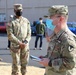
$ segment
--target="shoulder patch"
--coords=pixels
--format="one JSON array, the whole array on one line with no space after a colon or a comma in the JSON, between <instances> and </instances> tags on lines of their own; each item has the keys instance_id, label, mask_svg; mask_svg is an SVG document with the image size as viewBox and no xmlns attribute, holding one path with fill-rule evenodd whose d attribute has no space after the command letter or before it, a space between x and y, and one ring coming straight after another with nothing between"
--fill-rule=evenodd
<instances>
[{"instance_id":1,"label":"shoulder patch","mask_svg":"<svg viewBox=\"0 0 76 75\"><path fill-rule=\"evenodd\" d=\"M74 49L74 47L70 45L68 48L69 51L73 51Z\"/></svg>"}]
</instances>

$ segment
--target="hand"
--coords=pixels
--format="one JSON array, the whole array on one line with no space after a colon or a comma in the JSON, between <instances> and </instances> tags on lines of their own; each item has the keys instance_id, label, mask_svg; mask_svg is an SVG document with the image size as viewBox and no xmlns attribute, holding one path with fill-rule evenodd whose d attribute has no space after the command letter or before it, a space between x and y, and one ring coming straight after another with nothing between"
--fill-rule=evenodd
<instances>
[{"instance_id":1,"label":"hand","mask_svg":"<svg viewBox=\"0 0 76 75\"><path fill-rule=\"evenodd\" d=\"M40 59L41 57L41 59L45 57L43 56L39 56Z\"/></svg>"},{"instance_id":2,"label":"hand","mask_svg":"<svg viewBox=\"0 0 76 75\"><path fill-rule=\"evenodd\" d=\"M49 59L47 58L42 58L42 60L38 62L41 64L46 67L47 65L48 67Z\"/></svg>"},{"instance_id":3,"label":"hand","mask_svg":"<svg viewBox=\"0 0 76 75\"><path fill-rule=\"evenodd\" d=\"M27 44L20 42L19 44L21 49L24 49L25 48Z\"/></svg>"},{"instance_id":4,"label":"hand","mask_svg":"<svg viewBox=\"0 0 76 75\"><path fill-rule=\"evenodd\" d=\"M49 43L51 41L50 37L46 37L46 39Z\"/></svg>"}]
</instances>

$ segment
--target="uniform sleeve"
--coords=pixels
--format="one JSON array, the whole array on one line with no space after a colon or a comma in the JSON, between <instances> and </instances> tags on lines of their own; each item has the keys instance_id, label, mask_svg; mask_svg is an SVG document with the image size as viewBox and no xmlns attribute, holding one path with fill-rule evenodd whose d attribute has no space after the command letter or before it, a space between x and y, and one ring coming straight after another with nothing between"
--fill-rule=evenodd
<instances>
[{"instance_id":1,"label":"uniform sleeve","mask_svg":"<svg viewBox=\"0 0 76 75\"><path fill-rule=\"evenodd\" d=\"M27 25L27 37L24 39L28 42L29 42L31 38L31 31L30 22L28 22Z\"/></svg>"},{"instance_id":2,"label":"uniform sleeve","mask_svg":"<svg viewBox=\"0 0 76 75\"><path fill-rule=\"evenodd\" d=\"M18 44L19 44L20 40L19 39L15 37L14 32L14 27L12 21L8 23L7 22L7 27L6 27L8 39L12 42Z\"/></svg>"},{"instance_id":3,"label":"uniform sleeve","mask_svg":"<svg viewBox=\"0 0 76 75\"><path fill-rule=\"evenodd\" d=\"M57 58L51 61L51 64L54 70L57 71L61 72L64 71L73 69L75 66L75 55L76 51L75 53L76 49L76 43L74 39L69 38L64 40L63 40L61 48L61 50L60 54L61 54L60 58Z\"/></svg>"}]
</instances>

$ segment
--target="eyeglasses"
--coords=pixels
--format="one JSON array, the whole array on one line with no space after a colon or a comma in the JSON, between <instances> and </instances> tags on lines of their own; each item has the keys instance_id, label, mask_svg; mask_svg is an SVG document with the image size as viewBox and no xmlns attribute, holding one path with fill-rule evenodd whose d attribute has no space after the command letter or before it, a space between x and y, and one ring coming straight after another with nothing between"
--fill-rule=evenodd
<instances>
[{"instance_id":1,"label":"eyeglasses","mask_svg":"<svg viewBox=\"0 0 76 75\"><path fill-rule=\"evenodd\" d=\"M60 16L55 16L58 17L62 17Z\"/></svg>"},{"instance_id":2,"label":"eyeglasses","mask_svg":"<svg viewBox=\"0 0 76 75\"><path fill-rule=\"evenodd\" d=\"M54 15L56 16L50 16L50 19L55 18L60 18L62 16L58 15Z\"/></svg>"}]
</instances>

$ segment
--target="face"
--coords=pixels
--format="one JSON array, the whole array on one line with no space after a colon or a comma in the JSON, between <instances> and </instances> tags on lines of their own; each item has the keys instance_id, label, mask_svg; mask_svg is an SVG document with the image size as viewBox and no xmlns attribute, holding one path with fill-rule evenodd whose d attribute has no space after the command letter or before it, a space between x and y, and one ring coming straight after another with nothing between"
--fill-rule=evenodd
<instances>
[{"instance_id":1,"label":"face","mask_svg":"<svg viewBox=\"0 0 76 75\"><path fill-rule=\"evenodd\" d=\"M15 14L18 16L22 16L22 10L15 10Z\"/></svg>"},{"instance_id":2,"label":"face","mask_svg":"<svg viewBox=\"0 0 76 75\"><path fill-rule=\"evenodd\" d=\"M60 22L60 16L58 15L53 15L55 16L52 16L49 18L53 20L53 25L58 26Z\"/></svg>"},{"instance_id":3,"label":"face","mask_svg":"<svg viewBox=\"0 0 76 75\"><path fill-rule=\"evenodd\" d=\"M66 26L66 18L62 15L55 15L49 18L53 20L53 25L55 25L55 29L54 29L56 33L65 28Z\"/></svg>"}]
</instances>

